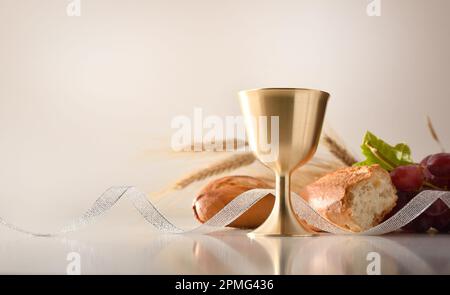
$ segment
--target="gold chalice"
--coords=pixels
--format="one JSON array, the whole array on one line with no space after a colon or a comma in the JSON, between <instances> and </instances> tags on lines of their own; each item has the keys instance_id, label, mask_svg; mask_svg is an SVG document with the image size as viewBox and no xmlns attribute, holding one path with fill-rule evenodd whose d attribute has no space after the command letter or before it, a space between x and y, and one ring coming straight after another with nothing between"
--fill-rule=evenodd
<instances>
[{"instance_id":1,"label":"gold chalice","mask_svg":"<svg viewBox=\"0 0 450 295\"><path fill-rule=\"evenodd\" d=\"M293 88L265 88L261 89L249 90L239 92L241 109L244 116L249 144L256 157L276 173L276 196L273 210L265 222L248 235L252 237L257 235L274 236L309 236L313 234L303 226L297 218L293 210L290 195L290 175L293 170L303 165L312 158L317 148L319 141L329 94L320 90Z\"/></svg>"}]
</instances>

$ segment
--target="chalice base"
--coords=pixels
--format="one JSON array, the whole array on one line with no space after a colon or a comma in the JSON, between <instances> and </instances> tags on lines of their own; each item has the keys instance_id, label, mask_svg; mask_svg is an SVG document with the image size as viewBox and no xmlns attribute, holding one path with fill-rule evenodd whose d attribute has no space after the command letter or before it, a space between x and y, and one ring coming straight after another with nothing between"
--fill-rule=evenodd
<instances>
[{"instance_id":1,"label":"chalice base","mask_svg":"<svg viewBox=\"0 0 450 295\"><path fill-rule=\"evenodd\" d=\"M251 232L247 234L251 239L258 236L281 237L310 237L315 235L315 233L305 227L301 223L290 209L281 211L274 208L272 212L263 224Z\"/></svg>"}]
</instances>

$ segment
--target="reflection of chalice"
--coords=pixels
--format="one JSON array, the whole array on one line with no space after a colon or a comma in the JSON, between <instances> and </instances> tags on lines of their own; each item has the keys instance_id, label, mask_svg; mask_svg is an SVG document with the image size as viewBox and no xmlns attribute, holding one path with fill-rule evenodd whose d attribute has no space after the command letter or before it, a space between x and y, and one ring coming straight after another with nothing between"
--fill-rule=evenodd
<instances>
[{"instance_id":1,"label":"reflection of chalice","mask_svg":"<svg viewBox=\"0 0 450 295\"><path fill-rule=\"evenodd\" d=\"M276 173L276 199L272 212L264 223L250 234L251 236L258 235L285 236L307 236L312 235L297 219L293 211L290 198L290 175L293 170L309 161L316 151L319 140L329 94L318 90L290 88L267 88L239 92L242 112L245 118L248 139L251 147L257 158Z\"/></svg>"}]
</instances>

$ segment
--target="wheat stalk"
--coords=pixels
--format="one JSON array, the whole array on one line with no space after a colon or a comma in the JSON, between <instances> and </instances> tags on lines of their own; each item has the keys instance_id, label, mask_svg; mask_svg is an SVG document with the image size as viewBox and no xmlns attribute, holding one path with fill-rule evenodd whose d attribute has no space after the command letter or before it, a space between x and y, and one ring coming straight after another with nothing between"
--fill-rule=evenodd
<instances>
[{"instance_id":1,"label":"wheat stalk","mask_svg":"<svg viewBox=\"0 0 450 295\"><path fill-rule=\"evenodd\" d=\"M198 170L186 176L175 182L171 188L175 190L180 190L185 188L191 184L198 181L203 180L212 176L218 175L228 171L236 170L237 169L251 164L256 160L253 154L249 152L239 154L235 154L230 156L204 168Z\"/></svg>"},{"instance_id":2,"label":"wheat stalk","mask_svg":"<svg viewBox=\"0 0 450 295\"><path fill-rule=\"evenodd\" d=\"M231 148L233 150L237 150L241 148L244 148L248 146L248 142L245 140L238 139L229 139L216 143L215 141L207 142L196 142L190 145L184 147L179 150L182 152L222 152L227 151Z\"/></svg>"},{"instance_id":3,"label":"wheat stalk","mask_svg":"<svg viewBox=\"0 0 450 295\"><path fill-rule=\"evenodd\" d=\"M344 164L348 166L351 166L357 162L356 158L349 152L345 146L340 144L337 140L327 133L325 133L322 137L322 141L327 148L328 148L329 152Z\"/></svg>"},{"instance_id":4,"label":"wheat stalk","mask_svg":"<svg viewBox=\"0 0 450 295\"><path fill-rule=\"evenodd\" d=\"M435 129L433 125L430 117L428 115L427 118L427 126L429 130L431 135L434 140L439 146L440 147L442 152L445 152L445 149L439 138Z\"/></svg>"},{"instance_id":5,"label":"wheat stalk","mask_svg":"<svg viewBox=\"0 0 450 295\"><path fill-rule=\"evenodd\" d=\"M356 160L346 148L343 144L338 143L338 139L329 134L325 134L322 141L326 146L332 155L339 160L339 163L333 160L325 159L320 159L316 157L306 165L300 169L302 172L302 180L292 177L303 184L302 185L327 173L335 170L344 166L350 166L357 162ZM235 170L242 167L247 166L255 162L256 158L251 152L244 152L242 153L234 154L205 167L198 169L176 181L173 185L169 186L164 192L175 190L181 190L196 182L207 179L207 178ZM237 139L232 139L234 140L223 141L221 146L226 146L227 143L231 142L235 145L243 144L247 146L248 142L243 142ZM192 150L196 146L201 146L203 151L206 151L204 145L199 143L195 143L187 148Z\"/></svg>"}]
</instances>

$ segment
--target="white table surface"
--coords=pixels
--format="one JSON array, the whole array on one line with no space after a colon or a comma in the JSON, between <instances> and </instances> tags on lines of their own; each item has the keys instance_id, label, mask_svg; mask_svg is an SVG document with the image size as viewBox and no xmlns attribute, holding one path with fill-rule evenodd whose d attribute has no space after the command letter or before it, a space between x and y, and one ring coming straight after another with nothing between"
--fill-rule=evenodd
<instances>
[{"instance_id":1,"label":"white table surface","mask_svg":"<svg viewBox=\"0 0 450 295\"><path fill-rule=\"evenodd\" d=\"M275 274L279 273L294 274L367 274L367 254L375 251L381 255L381 274L450 274L450 234L409 234L399 233L380 236L339 236L324 234L316 237L298 238L261 238L254 240L248 238L245 231L234 230L206 235L172 235L159 233L143 219L128 200L121 200L95 223L74 233L56 238L39 238L25 235L0 226L0 274L65 274L68 264L67 255L72 252L79 252L81 260L81 274ZM71 220L81 215L103 191L100 184L95 183L99 188L91 191L80 185L78 195L67 189L68 194L62 194L63 198L54 198L51 203L40 195L23 202L15 198L1 198L0 216L20 227L39 232L52 232L65 226ZM197 225L191 210L192 199L206 182L205 181L159 200L152 199L160 210L174 223L184 229L190 229ZM151 191L184 173L174 172L173 176L160 173L168 178L146 189ZM232 173L246 175L247 171L241 169ZM189 166L187 160L183 169L192 170ZM142 182L147 183L149 179L145 178ZM166 167L171 162L165 162ZM201 166L204 162L195 164Z\"/></svg>"},{"instance_id":2,"label":"white table surface","mask_svg":"<svg viewBox=\"0 0 450 295\"><path fill-rule=\"evenodd\" d=\"M235 230L207 235L174 235L157 233L144 221L133 224L112 225L106 220L79 232L58 238L37 238L17 233L5 228L0 228L0 274L66 274L68 252L79 252L81 260L80 265L82 274L272 274L276 273L289 274L365 274L368 265L367 256L368 252L376 252L381 255L381 274L450 274L450 242L449 235L411 234L394 234L373 237L365 236L337 236L325 234L317 237L297 238L260 238L252 241L245 235L245 231Z\"/></svg>"},{"instance_id":3,"label":"white table surface","mask_svg":"<svg viewBox=\"0 0 450 295\"><path fill-rule=\"evenodd\" d=\"M374 251L381 255L381 274L450 274L450 234L409 234L399 233L380 236L339 236L324 234L316 237L298 238L261 238L254 240L248 238L245 231L235 230L207 235L172 235L159 233L143 219L128 200L121 200L95 223L76 232L56 238L38 238L15 232L0 225L0 274L65 274L68 264L67 255L72 252L80 253L81 260L81 274L273 274L277 273L296 274L367 274L367 254ZM56 198L51 202L39 195L24 202L14 198L1 198L0 217L23 228L40 232L52 232L65 226L71 220L81 215L92 203L102 191L101 184L96 184L99 188L91 191L80 185L78 195L67 188L63 198ZM206 180L160 200L152 199L160 210L174 223L184 229L190 229L197 225L191 210L192 200ZM182 173L174 171L175 176L165 175L168 179L160 181L161 186ZM239 170L232 173L247 175L247 170ZM188 171L194 168L182 166ZM147 191L159 185L153 184ZM196 163L199 167L205 163ZM147 177L142 182L149 182Z\"/></svg>"}]
</instances>

